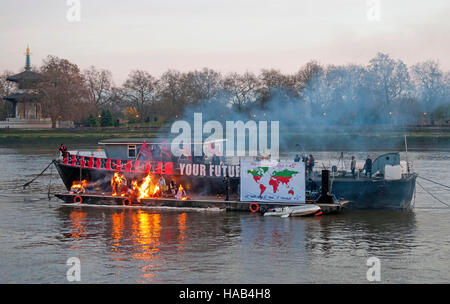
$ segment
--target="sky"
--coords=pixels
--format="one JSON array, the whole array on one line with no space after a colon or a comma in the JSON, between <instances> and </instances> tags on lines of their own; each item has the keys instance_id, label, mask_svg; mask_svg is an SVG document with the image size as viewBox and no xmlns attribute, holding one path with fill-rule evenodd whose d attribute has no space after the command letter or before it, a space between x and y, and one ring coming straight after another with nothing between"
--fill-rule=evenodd
<instances>
[{"instance_id":1,"label":"sky","mask_svg":"<svg viewBox=\"0 0 450 304\"><path fill-rule=\"evenodd\" d=\"M294 73L310 60L316 60L323 64L366 64L379 52L383 52L410 65L430 59L439 61L443 70L450 71L450 0L225 0L130 0L126 1L96 0L0 0L0 72L7 70L18 72L23 69L25 62L24 52L29 44L32 54L32 65L39 66L48 54L69 60L84 69L92 65L111 71L116 85L121 85L131 71L137 69L145 70L155 76L159 76L169 69L188 71L206 67L218 70L224 73L249 71L257 73L264 68L274 68L286 73Z\"/></svg>"}]
</instances>

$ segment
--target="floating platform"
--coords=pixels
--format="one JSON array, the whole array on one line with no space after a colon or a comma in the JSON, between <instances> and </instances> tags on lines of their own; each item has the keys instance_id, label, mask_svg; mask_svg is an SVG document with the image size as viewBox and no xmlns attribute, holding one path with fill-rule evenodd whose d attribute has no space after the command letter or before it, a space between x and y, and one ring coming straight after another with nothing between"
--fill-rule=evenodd
<instances>
[{"instance_id":1,"label":"floating platform","mask_svg":"<svg viewBox=\"0 0 450 304\"><path fill-rule=\"evenodd\" d=\"M66 203L82 205L104 205L128 207L136 207L140 206L153 207L196 208L207 208L215 210L256 212L265 211L269 209L291 206L306 205L301 203L295 204L278 203L272 202L268 203L264 202L243 202L236 200L232 200L226 201L222 199L220 200L216 197L200 197L190 198L186 200L181 200L173 198L152 198L142 199L135 201L130 201L128 197L113 196L100 193L85 193L81 194L63 193L54 195ZM341 212L349 201L343 201L336 204L313 204L319 206L324 214L331 214Z\"/></svg>"}]
</instances>

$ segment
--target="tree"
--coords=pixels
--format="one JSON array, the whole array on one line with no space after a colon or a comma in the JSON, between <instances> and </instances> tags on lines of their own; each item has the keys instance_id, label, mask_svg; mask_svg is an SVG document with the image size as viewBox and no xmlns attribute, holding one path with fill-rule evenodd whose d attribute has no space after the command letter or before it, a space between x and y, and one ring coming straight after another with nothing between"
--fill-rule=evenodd
<instances>
[{"instance_id":1,"label":"tree","mask_svg":"<svg viewBox=\"0 0 450 304\"><path fill-rule=\"evenodd\" d=\"M390 58L388 54L378 53L376 57L370 60L369 68L368 70L371 74L371 84L378 99L382 99L387 110L388 110L392 101L396 98L400 97L401 95L408 87L410 79L407 67L401 60L395 60Z\"/></svg>"},{"instance_id":2,"label":"tree","mask_svg":"<svg viewBox=\"0 0 450 304\"><path fill-rule=\"evenodd\" d=\"M98 108L104 106L108 101L112 84L112 75L110 71L103 69L99 70L93 66L91 66L83 72L83 76L85 83L86 88L87 88L89 93L89 97L95 104Z\"/></svg>"},{"instance_id":3,"label":"tree","mask_svg":"<svg viewBox=\"0 0 450 304\"><path fill-rule=\"evenodd\" d=\"M443 97L445 90L445 81L443 76L443 72L439 69L439 62L430 60L422 63L419 63L412 66L411 69L417 92L418 97L422 100L423 104L430 109L433 109L435 105L439 102L439 99Z\"/></svg>"},{"instance_id":4,"label":"tree","mask_svg":"<svg viewBox=\"0 0 450 304\"><path fill-rule=\"evenodd\" d=\"M150 115L151 111L151 106L155 105L157 96L156 91L157 84L157 80L151 75L148 72L140 70L133 70L130 74L128 79L124 82L122 93L124 97L128 102L128 104L136 108L139 113L139 120L143 120Z\"/></svg>"},{"instance_id":5,"label":"tree","mask_svg":"<svg viewBox=\"0 0 450 304\"><path fill-rule=\"evenodd\" d=\"M38 90L42 97L42 106L43 114L51 118L52 122L52 127L55 128L57 120L66 120L81 121L94 111L93 103L89 99L87 90L84 85L84 80L77 65L72 63L65 59L61 59L54 56L48 56L44 61L41 70L43 81L38 84Z\"/></svg>"},{"instance_id":6,"label":"tree","mask_svg":"<svg viewBox=\"0 0 450 304\"><path fill-rule=\"evenodd\" d=\"M109 110L107 109L103 109L101 113L100 124L102 127L113 126L115 122L115 120L113 116Z\"/></svg>"},{"instance_id":7,"label":"tree","mask_svg":"<svg viewBox=\"0 0 450 304\"><path fill-rule=\"evenodd\" d=\"M260 98L260 82L256 76L253 73L247 72L242 75L236 73L232 73L227 75L224 80L224 89L228 92L230 97L230 101L232 105L238 112L244 112L245 108L246 110Z\"/></svg>"},{"instance_id":8,"label":"tree","mask_svg":"<svg viewBox=\"0 0 450 304\"><path fill-rule=\"evenodd\" d=\"M208 102L210 102L218 93L222 87L222 80L221 74L211 69L204 68L200 71L196 70L192 72L188 72L184 77L185 87L180 90L186 92L186 96L188 96L188 100L185 100L190 104L195 105L199 104L203 106Z\"/></svg>"},{"instance_id":9,"label":"tree","mask_svg":"<svg viewBox=\"0 0 450 304\"><path fill-rule=\"evenodd\" d=\"M170 119L178 117L183 113L185 106L189 103L187 98L186 91L187 87L184 85L186 80L186 74L184 74L174 70L168 70L160 77L158 89L159 89L159 96L161 111Z\"/></svg>"},{"instance_id":10,"label":"tree","mask_svg":"<svg viewBox=\"0 0 450 304\"><path fill-rule=\"evenodd\" d=\"M10 71L5 70L0 76L0 120L4 120L6 118L14 115L13 110L14 110L12 105L11 102L1 99L5 96L7 96L15 92L16 88L16 87L13 82L7 81L6 82L6 78L14 74Z\"/></svg>"}]
</instances>

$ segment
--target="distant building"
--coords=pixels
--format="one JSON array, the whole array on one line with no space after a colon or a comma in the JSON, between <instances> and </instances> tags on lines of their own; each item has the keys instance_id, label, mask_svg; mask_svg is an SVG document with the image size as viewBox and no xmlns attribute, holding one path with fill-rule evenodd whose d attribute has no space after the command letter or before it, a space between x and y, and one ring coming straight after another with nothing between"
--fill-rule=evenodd
<instances>
[{"instance_id":1,"label":"distant building","mask_svg":"<svg viewBox=\"0 0 450 304\"><path fill-rule=\"evenodd\" d=\"M18 87L17 91L7 96L3 96L3 100L12 103L13 111L13 117L8 118L4 121L0 121L0 128L24 128L28 129L43 128L52 128L52 123L50 118L44 118L42 110L42 97L36 88L39 82L42 81L42 75L31 70L31 66L30 57L31 55L29 47L27 47L26 54L26 59L25 70L18 74L10 76L5 80L17 83ZM59 122L56 127L70 127L71 123L67 124L67 122Z\"/></svg>"}]
</instances>

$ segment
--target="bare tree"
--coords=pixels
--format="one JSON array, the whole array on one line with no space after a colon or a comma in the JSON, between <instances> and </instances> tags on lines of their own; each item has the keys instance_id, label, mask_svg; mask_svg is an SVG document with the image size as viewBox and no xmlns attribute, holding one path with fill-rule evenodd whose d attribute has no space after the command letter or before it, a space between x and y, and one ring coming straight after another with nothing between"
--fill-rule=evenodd
<instances>
[{"instance_id":1,"label":"bare tree","mask_svg":"<svg viewBox=\"0 0 450 304\"><path fill-rule=\"evenodd\" d=\"M252 73L247 72L242 75L236 73L232 73L226 76L224 80L224 89L229 92L230 96L230 101L233 107L239 112L243 112L245 108L250 106L256 102L260 97L260 82L256 76Z\"/></svg>"},{"instance_id":2,"label":"bare tree","mask_svg":"<svg viewBox=\"0 0 450 304\"><path fill-rule=\"evenodd\" d=\"M187 87L183 89L189 97L189 103L194 105L199 104L204 107L206 103L211 101L218 93L222 87L222 83L221 74L211 69L205 68L200 71L196 70L192 72L188 72L185 76L185 85Z\"/></svg>"},{"instance_id":3,"label":"bare tree","mask_svg":"<svg viewBox=\"0 0 450 304\"><path fill-rule=\"evenodd\" d=\"M401 95L408 87L410 79L407 67L401 60L395 60L391 58L386 54L378 53L376 57L370 60L368 70L371 74L372 86L377 96L384 99L385 106L389 109L391 102L396 98L400 97Z\"/></svg>"},{"instance_id":4,"label":"bare tree","mask_svg":"<svg viewBox=\"0 0 450 304\"><path fill-rule=\"evenodd\" d=\"M111 90L112 82L112 75L110 71L103 69L98 69L91 65L89 68L83 71L83 75L85 83L85 85L89 92L90 99L94 101L95 105L99 108L105 105L109 99Z\"/></svg>"},{"instance_id":5,"label":"bare tree","mask_svg":"<svg viewBox=\"0 0 450 304\"><path fill-rule=\"evenodd\" d=\"M6 70L0 76L0 120L3 120L8 117L14 114L13 112L13 108L12 103L2 99L5 96L7 96L15 92L17 88L16 87L14 83L6 80L6 78L7 78L13 74L13 72Z\"/></svg>"},{"instance_id":6,"label":"bare tree","mask_svg":"<svg viewBox=\"0 0 450 304\"><path fill-rule=\"evenodd\" d=\"M38 85L38 89L42 97L42 104L43 114L51 118L52 122L52 127L55 128L57 120L67 120L80 121L89 115L93 110L93 104L88 97L88 92L84 85L84 80L77 65L72 63L67 60L52 56L48 56L44 61L41 68L42 80Z\"/></svg>"},{"instance_id":7,"label":"bare tree","mask_svg":"<svg viewBox=\"0 0 450 304\"><path fill-rule=\"evenodd\" d=\"M415 84L416 89L420 99L422 99L424 104L432 107L444 93L445 87L443 73L439 67L439 62L430 60L422 63L415 64L411 68L412 73Z\"/></svg>"},{"instance_id":8,"label":"bare tree","mask_svg":"<svg viewBox=\"0 0 450 304\"><path fill-rule=\"evenodd\" d=\"M160 106L161 110L165 115L168 119L176 118L180 117L184 110L185 106L189 104L189 99L187 98L186 91L187 87L185 85L187 79L186 74L173 70L168 70L160 77L159 86Z\"/></svg>"},{"instance_id":9,"label":"bare tree","mask_svg":"<svg viewBox=\"0 0 450 304\"><path fill-rule=\"evenodd\" d=\"M140 116L138 120L143 121L141 120L150 119L151 110L151 106L155 104L157 100L157 81L152 75L145 71L139 70L133 70L130 74L128 79L124 82L122 93L124 97L132 106L136 108Z\"/></svg>"}]
</instances>

